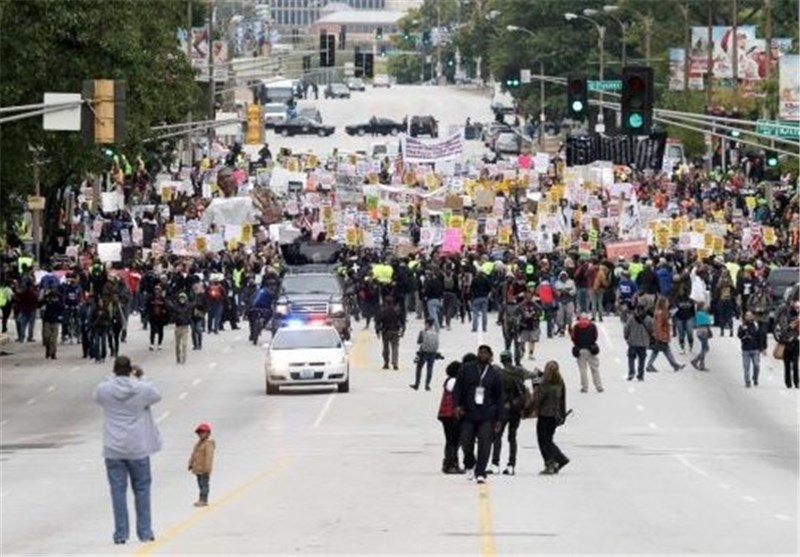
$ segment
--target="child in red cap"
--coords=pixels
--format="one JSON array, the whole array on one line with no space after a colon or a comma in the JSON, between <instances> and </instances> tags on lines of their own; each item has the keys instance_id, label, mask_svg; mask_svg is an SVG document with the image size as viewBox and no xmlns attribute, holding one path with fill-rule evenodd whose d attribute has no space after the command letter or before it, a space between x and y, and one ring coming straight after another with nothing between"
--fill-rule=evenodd
<instances>
[{"instance_id":1,"label":"child in red cap","mask_svg":"<svg viewBox=\"0 0 800 557\"><path fill-rule=\"evenodd\" d=\"M194 447L189 462L188 468L190 472L196 475L199 489L199 499L193 505L197 507L204 507L208 505L208 500L210 480L210 475L212 470L215 448L215 442L211 437L211 429L209 424L205 423L201 423L197 427L195 431L199 438Z\"/></svg>"}]
</instances>

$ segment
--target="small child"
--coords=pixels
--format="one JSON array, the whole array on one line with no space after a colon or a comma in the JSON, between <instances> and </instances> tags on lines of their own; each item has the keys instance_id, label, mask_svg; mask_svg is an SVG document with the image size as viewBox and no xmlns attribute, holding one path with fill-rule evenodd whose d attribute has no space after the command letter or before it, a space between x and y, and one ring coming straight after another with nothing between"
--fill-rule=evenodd
<instances>
[{"instance_id":1,"label":"small child","mask_svg":"<svg viewBox=\"0 0 800 557\"><path fill-rule=\"evenodd\" d=\"M211 429L209 424L205 423L201 423L197 427L195 431L199 438L194 447L189 462L188 468L190 472L196 475L199 489L199 499L194 504L195 507L204 507L208 505L208 500L210 479L210 475L212 470L215 448L215 442L211 437Z\"/></svg>"}]
</instances>

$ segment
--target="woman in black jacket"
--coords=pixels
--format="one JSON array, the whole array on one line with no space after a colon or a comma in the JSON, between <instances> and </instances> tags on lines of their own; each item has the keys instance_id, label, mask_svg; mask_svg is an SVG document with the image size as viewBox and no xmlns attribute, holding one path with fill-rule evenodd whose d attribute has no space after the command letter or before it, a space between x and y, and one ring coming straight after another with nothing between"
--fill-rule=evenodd
<instances>
[{"instance_id":1,"label":"woman in black jacket","mask_svg":"<svg viewBox=\"0 0 800 557\"><path fill-rule=\"evenodd\" d=\"M562 424L566 413L566 394L564 382L559 371L559 364L555 361L551 361L546 364L542 381L535 390L534 397L534 407L537 417L537 441L546 467L539 473L543 475L557 474L559 470L568 464L569 460L554 442L553 438L557 427Z\"/></svg>"}]
</instances>

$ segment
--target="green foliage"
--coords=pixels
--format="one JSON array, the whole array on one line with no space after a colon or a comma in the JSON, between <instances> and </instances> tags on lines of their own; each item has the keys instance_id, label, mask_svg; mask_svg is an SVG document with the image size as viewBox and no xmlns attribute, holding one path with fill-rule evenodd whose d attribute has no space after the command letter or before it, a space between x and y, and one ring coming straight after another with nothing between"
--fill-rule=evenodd
<instances>
[{"instance_id":1,"label":"green foliage","mask_svg":"<svg viewBox=\"0 0 800 557\"><path fill-rule=\"evenodd\" d=\"M389 74L395 77L398 84L405 84L418 83L421 71L421 56L413 54L398 54L390 57L388 63L388 70Z\"/></svg>"},{"instance_id":2,"label":"green foliage","mask_svg":"<svg viewBox=\"0 0 800 557\"><path fill-rule=\"evenodd\" d=\"M24 2L0 0L0 76L0 105L7 106L41 103L45 92L81 92L83 80L103 78L127 80L127 141L116 148L132 160L145 149L144 140L152 135L149 128L156 123L181 121L199 97L200 91L188 61L178 49L176 29L185 25L186 2L171 0L83 0L79 2ZM3 161L0 170L0 223L7 222L22 210L22 202L33 190L30 146L40 146L44 163L41 169L42 192L47 198L47 216L54 217L58 208L56 200L62 187L79 183L88 171L99 171L101 162L100 148L83 143L79 132L43 131L41 117L33 117L0 127L0 151ZM55 219L45 217L45 223L52 224Z\"/></svg>"}]
</instances>

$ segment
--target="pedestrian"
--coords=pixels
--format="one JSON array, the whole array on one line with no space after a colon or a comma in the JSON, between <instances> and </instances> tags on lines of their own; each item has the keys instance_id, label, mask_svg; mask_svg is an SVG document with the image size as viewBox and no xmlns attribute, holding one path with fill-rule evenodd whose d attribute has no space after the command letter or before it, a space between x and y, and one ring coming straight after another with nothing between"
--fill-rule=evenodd
<instances>
[{"instance_id":1,"label":"pedestrian","mask_svg":"<svg viewBox=\"0 0 800 557\"><path fill-rule=\"evenodd\" d=\"M194 306L192 314L191 323L192 350L201 350L205 323L206 303L206 297L202 282L196 282L192 288L192 301Z\"/></svg>"},{"instance_id":2,"label":"pedestrian","mask_svg":"<svg viewBox=\"0 0 800 557\"><path fill-rule=\"evenodd\" d=\"M499 466L502 452L502 441L504 430L508 427L508 435L509 453L507 465L503 470L503 475L515 475L517 451L517 432L521 422L522 412L527 395L527 391L524 382L527 378L532 378L534 375L514 363L512 353L506 349L499 355L502 367L502 379L504 398L504 413L499 431L495 433L492 451L491 466L487 472L494 474L500 474Z\"/></svg>"},{"instance_id":3,"label":"pedestrian","mask_svg":"<svg viewBox=\"0 0 800 557\"><path fill-rule=\"evenodd\" d=\"M149 320L150 330L150 343L149 350L152 351L156 349L161 350L164 334L164 329L169 319L169 312L164 295L163 288L159 285L154 288L153 294L148 301L147 315Z\"/></svg>"},{"instance_id":4,"label":"pedestrian","mask_svg":"<svg viewBox=\"0 0 800 557\"><path fill-rule=\"evenodd\" d=\"M445 439L444 456L442 464L442 472L446 474L463 474L464 470L459 466L458 453L460 430L459 420L456 416L453 393L461 368L461 362L453 361L447 365L445 372L447 376L443 384L438 414L438 419L442 423Z\"/></svg>"},{"instance_id":5,"label":"pedestrian","mask_svg":"<svg viewBox=\"0 0 800 557\"><path fill-rule=\"evenodd\" d=\"M549 475L558 474L570 461L554 442L554 435L558 426L562 425L566 416L566 389L557 361L549 361L545 366L544 372L541 383L534 389L533 400L534 413L537 417L537 441L545 466L539 475Z\"/></svg>"},{"instance_id":6,"label":"pedestrian","mask_svg":"<svg viewBox=\"0 0 800 557\"><path fill-rule=\"evenodd\" d=\"M760 353L759 346L760 342L758 326L756 325L754 316L751 311L745 311L743 322L738 326L737 336L740 340L741 345L745 388L751 388L751 365L752 367L752 385L758 386L758 381L760 369Z\"/></svg>"},{"instance_id":7,"label":"pedestrian","mask_svg":"<svg viewBox=\"0 0 800 557\"><path fill-rule=\"evenodd\" d=\"M594 279L593 286L590 291L590 296L589 300L592 314L592 319L596 319L603 323L604 305L603 301L610 283L608 267L604 264L600 263L595 259L593 262L596 271Z\"/></svg>"},{"instance_id":8,"label":"pedestrian","mask_svg":"<svg viewBox=\"0 0 800 557\"><path fill-rule=\"evenodd\" d=\"M479 322L480 322L483 333L487 332L488 312L488 301L492 288L491 282L486 272L480 267L476 273L471 283L470 292L472 300L472 332L477 332Z\"/></svg>"},{"instance_id":9,"label":"pedestrian","mask_svg":"<svg viewBox=\"0 0 800 557\"><path fill-rule=\"evenodd\" d=\"M188 343L194 310L195 306L194 302L189 302L188 295L184 292L180 292L177 296L177 303L168 302L167 305L175 325L174 336L175 334L175 344L176 362L179 364L185 364L188 350Z\"/></svg>"},{"instance_id":10,"label":"pedestrian","mask_svg":"<svg viewBox=\"0 0 800 557\"><path fill-rule=\"evenodd\" d=\"M121 336L125 328L125 324L127 320L124 309L116 293L111 296L110 301L108 305L110 318L110 326L108 336L108 340L110 355L114 357L118 356Z\"/></svg>"},{"instance_id":11,"label":"pedestrian","mask_svg":"<svg viewBox=\"0 0 800 557\"><path fill-rule=\"evenodd\" d=\"M137 522L136 528L139 541L154 541L151 519L150 491L151 481L150 456L161 449L161 441L157 426L151 414L151 406L161 401L161 394L153 383L144 378L142 369L133 365L127 356L119 356L114 361L113 376L102 381L95 389L93 398L104 410L104 431L103 452L112 501L114 524L113 540L115 544L125 544L129 536L129 527L127 503L127 487L129 478L134 496Z\"/></svg>"},{"instance_id":12,"label":"pedestrian","mask_svg":"<svg viewBox=\"0 0 800 557\"><path fill-rule=\"evenodd\" d=\"M383 369L389 369L390 354L391 356L391 362L393 370L398 370L398 362L399 340L404 335L404 330L402 329L403 319L394 303L393 297L390 293L384 299L382 306L375 319L376 334L382 341L383 348L382 352L383 360Z\"/></svg>"},{"instance_id":13,"label":"pedestrian","mask_svg":"<svg viewBox=\"0 0 800 557\"><path fill-rule=\"evenodd\" d=\"M3 279L0 285L0 311L2 318L2 328L0 331L3 335L8 332L8 322L12 309L12 301L14 294L13 287L12 289L13 282L7 279Z\"/></svg>"},{"instance_id":14,"label":"pedestrian","mask_svg":"<svg viewBox=\"0 0 800 557\"><path fill-rule=\"evenodd\" d=\"M783 360L785 384L787 388L800 388L800 378L798 374L798 358L800 354L800 336L798 316L800 312L800 303L796 300L788 300L779 308L776 320L774 335L777 342L775 357Z\"/></svg>"},{"instance_id":15,"label":"pedestrian","mask_svg":"<svg viewBox=\"0 0 800 557\"><path fill-rule=\"evenodd\" d=\"M689 292L682 292L676 303L676 310L673 318L677 332L680 349L681 354L686 354L685 348L688 343L689 352L693 352L694 336L695 303L689 296Z\"/></svg>"},{"instance_id":16,"label":"pedestrian","mask_svg":"<svg viewBox=\"0 0 800 557\"><path fill-rule=\"evenodd\" d=\"M41 304L42 336L43 344L45 348L46 358L55 360L59 333L59 326L63 316L64 310L64 306L57 291L54 289L47 291Z\"/></svg>"},{"instance_id":17,"label":"pedestrian","mask_svg":"<svg viewBox=\"0 0 800 557\"><path fill-rule=\"evenodd\" d=\"M700 371L709 371L705 364L705 357L709 350L709 340L714 337L711 329L712 321L711 317L706 308L705 302L698 304L695 316L695 333L697 338L700 343L700 353L690 362L694 368Z\"/></svg>"},{"instance_id":18,"label":"pedestrian","mask_svg":"<svg viewBox=\"0 0 800 557\"><path fill-rule=\"evenodd\" d=\"M644 381L645 364L645 360L647 356L647 349L651 343L652 320L646 313L644 306L637 304L632 313L624 324L623 335L628 347L627 351L628 365L628 374L627 378L629 382L635 377L640 381Z\"/></svg>"},{"instance_id":19,"label":"pedestrian","mask_svg":"<svg viewBox=\"0 0 800 557\"><path fill-rule=\"evenodd\" d=\"M416 368L414 384L409 385L413 390L418 390L420 384L422 368L426 366L426 373L425 390L429 392L433 373L434 363L438 356L439 344L439 338L438 333L435 328L433 319L429 318L426 321L424 330L419 332L417 343L419 347L415 358Z\"/></svg>"},{"instance_id":20,"label":"pedestrian","mask_svg":"<svg viewBox=\"0 0 800 557\"><path fill-rule=\"evenodd\" d=\"M208 505L208 500L210 485L210 476L213 468L213 464L215 449L215 442L211 437L211 429L209 424L205 423L201 423L196 427L195 432L199 439L195 444L189 462L188 468L190 472L196 476L199 492L199 498L194 504L195 507L204 507Z\"/></svg>"},{"instance_id":21,"label":"pedestrian","mask_svg":"<svg viewBox=\"0 0 800 557\"><path fill-rule=\"evenodd\" d=\"M565 331L571 333L575 310L575 300L577 289L575 281L569 277L566 271L561 271L558 280L554 283L554 288L558 301L558 307L556 320L558 328L557 334L564 337Z\"/></svg>"},{"instance_id":22,"label":"pedestrian","mask_svg":"<svg viewBox=\"0 0 800 557\"><path fill-rule=\"evenodd\" d=\"M208 333L217 335L222 326L222 318L226 293L224 288L220 282L218 276L212 276L211 282L206 291L206 298L208 305Z\"/></svg>"},{"instance_id":23,"label":"pedestrian","mask_svg":"<svg viewBox=\"0 0 800 557\"><path fill-rule=\"evenodd\" d=\"M465 456L465 466L469 480L474 479L481 484L486 482L486 469L489 461L494 435L501 429L504 403L501 372L492 364L493 351L488 345L481 345L478 350L477 361L464 365L454 390L454 399L457 409L455 414L461 418L460 442ZM475 459L474 448L476 437L478 453Z\"/></svg>"},{"instance_id":24,"label":"pedestrian","mask_svg":"<svg viewBox=\"0 0 800 557\"><path fill-rule=\"evenodd\" d=\"M432 268L426 276L424 284L424 298L426 302L427 317L434 320L434 326L437 332L442 325L444 317L442 310L443 306L444 286L443 278L440 272Z\"/></svg>"},{"instance_id":25,"label":"pedestrian","mask_svg":"<svg viewBox=\"0 0 800 557\"><path fill-rule=\"evenodd\" d=\"M25 276L21 281L12 299L17 330L18 337L17 342L21 343L25 341L27 336L27 342L34 342L34 334L36 315L39 299L38 291L31 277Z\"/></svg>"},{"instance_id":26,"label":"pedestrian","mask_svg":"<svg viewBox=\"0 0 800 557\"><path fill-rule=\"evenodd\" d=\"M572 329L571 337L573 342L573 356L576 358L580 374L581 392L588 392L588 378L587 367L591 369L592 380L596 390L601 394L604 390L599 371L599 358L598 331L596 326L590 319L588 312L582 312Z\"/></svg>"},{"instance_id":27,"label":"pedestrian","mask_svg":"<svg viewBox=\"0 0 800 557\"><path fill-rule=\"evenodd\" d=\"M534 292L533 283L529 283L528 290L526 296L526 300L520 305L520 334L519 339L522 345L523 355L527 346L528 359L533 361L536 345L540 341L541 331L541 322L544 310L538 298Z\"/></svg>"},{"instance_id":28,"label":"pedestrian","mask_svg":"<svg viewBox=\"0 0 800 557\"><path fill-rule=\"evenodd\" d=\"M646 372L656 372L658 371L653 364L659 353L663 353L675 372L679 371L685 367L685 364L679 364L675 359L670 347L671 333L671 329L669 313L669 303L667 297L659 296L656 302L653 318L653 322L651 342L650 346L651 352L646 368Z\"/></svg>"},{"instance_id":29,"label":"pedestrian","mask_svg":"<svg viewBox=\"0 0 800 557\"><path fill-rule=\"evenodd\" d=\"M109 333L111 329L111 313L106 299L100 296L96 296L95 303L91 311L90 324L92 348L92 355L96 363L104 362L107 355L107 345Z\"/></svg>"}]
</instances>

